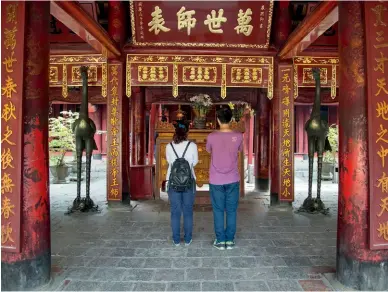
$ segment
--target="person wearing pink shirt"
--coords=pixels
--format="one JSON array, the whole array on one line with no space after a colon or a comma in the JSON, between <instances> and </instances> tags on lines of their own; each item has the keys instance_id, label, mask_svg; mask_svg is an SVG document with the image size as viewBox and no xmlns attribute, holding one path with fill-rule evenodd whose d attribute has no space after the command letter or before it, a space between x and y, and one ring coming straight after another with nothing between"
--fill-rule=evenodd
<instances>
[{"instance_id":1,"label":"person wearing pink shirt","mask_svg":"<svg viewBox=\"0 0 388 292\"><path fill-rule=\"evenodd\" d=\"M212 246L220 250L231 249L235 248L235 236L236 230L237 210L240 193L240 177L238 167L238 161L239 153L243 147L243 137L242 133L234 131L230 128L230 123L233 115L230 107L224 107L217 111L217 120L221 130L211 133L208 137L206 148L211 155L210 176L209 174L210 188L210 193L213 210L214 226L216 237ZM224 224L225 210L226 212L226 228Z\"/></svg>"}]
</instances>

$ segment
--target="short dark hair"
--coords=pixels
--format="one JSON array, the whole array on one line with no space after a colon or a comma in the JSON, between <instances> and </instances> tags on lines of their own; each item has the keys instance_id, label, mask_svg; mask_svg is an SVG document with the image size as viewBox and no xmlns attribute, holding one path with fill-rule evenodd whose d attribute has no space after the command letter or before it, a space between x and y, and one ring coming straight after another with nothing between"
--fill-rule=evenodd
<instances>
[{"instance_id":1,"label":"short dark hair","mask_svg":"<svg viewBox=\"0 0 388 292\"><path fill-rule=\"evenodd\" d=\"M218 110L217 113L217 117L222 124L229 124L232 119L233 115L232 111L229 106L224 106Z\"/></svg>"}]
</instances>

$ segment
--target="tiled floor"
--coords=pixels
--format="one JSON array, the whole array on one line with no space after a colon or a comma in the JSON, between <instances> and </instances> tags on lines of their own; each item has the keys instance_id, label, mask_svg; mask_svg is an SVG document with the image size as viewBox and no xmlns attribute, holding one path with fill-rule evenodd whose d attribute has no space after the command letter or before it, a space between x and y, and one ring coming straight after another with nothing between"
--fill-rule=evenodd
<instances>
[{"instance_id":1,"label":"tiled floor","mask_svg":"<svg viewBox=\"0 0 388 292\"><path fill-rule=\"evenodd\" d=\"M76 184L51 185L52 251L52 265L53 279L45 289L50 290L109 290L148 291L152 290L175 291L240 291L291 290L322 291L333 290L322 274L334 272L336 247L337 193L337 185L328 182L324 182L322 198L331 211L329 216L319 215L295 214L295 209L299 207L306 195L307 184L300 180L296 180L296 199L293 209L285 207L270 208L268 194L249 193L241 202L238 213L237 249L222 252L211 247L213 238L213 221L210 207L197 207L194 216L194 237L191 247L172 247L170 238L169 207L165 201L157 201L135 202L136 208L132 209L126 205L109 206L105 204L106 189L104 176L96 176L93 181L91 187L92 198L100 205L102 212L98 213L63 215L75 196Z\"/></svg>"}]
</instances>

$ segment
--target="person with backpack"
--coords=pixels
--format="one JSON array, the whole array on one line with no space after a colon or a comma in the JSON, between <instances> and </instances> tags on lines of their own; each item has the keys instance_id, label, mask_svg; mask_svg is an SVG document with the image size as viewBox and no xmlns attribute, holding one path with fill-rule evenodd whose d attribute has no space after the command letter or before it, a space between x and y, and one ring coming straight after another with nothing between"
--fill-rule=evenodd
<instances>
[{"instance_id":1,"label":"person with backpack","mask_svg":"<svg viewBox=\"0 0 388 292\"><path fill-rule=\"evenodd\" d=\"M176 247L180 245L180 219L183 212L184 224L184 240L186 246L190 245L192 241L193 217L193 208L196 188L194 168L198 162L198 150L196 144L187 140L189 128L187 121L181 120L174 121L175 131L173 141L166 146L166 159L169 165L166 180L167 180L168 194L170 202L171 214L171 223L173 243Z\"/></svg>"},{"instance_id":2,"label":"person with backpack","mask_svg":"<svg viewBox=\"0 0 388 292\"><path fill-rule=\"evenodd\" d=\"M210 195L212 204L214 221L214 228L216 236L213 246L219 250L232 249L235 247L235 236L236 230L237 210L240 193L240 177L238 167L238 161L239 153L243 148L243 137L242 133L234 131L230 128L230 124L233 114L229 106L221 108L217 112L217 120L221 130L212 133L208 136L206 148L211 155L211 161L209 178L210 188ZM225 210L226 212L226 229L224 221Z\"/></svg>"}]
</instances>

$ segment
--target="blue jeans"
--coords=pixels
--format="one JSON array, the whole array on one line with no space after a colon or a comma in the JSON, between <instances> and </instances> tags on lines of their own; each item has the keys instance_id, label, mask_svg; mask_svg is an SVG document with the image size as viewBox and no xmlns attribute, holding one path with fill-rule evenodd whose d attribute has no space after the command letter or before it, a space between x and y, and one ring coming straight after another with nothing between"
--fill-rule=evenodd
<instances>
[{"instance_id":1,"label":"blue jeans","mask_svg":"<svg viewBox=\"0 0 388 292\"><path fill-rule=\"evenodd\" d=\"M233 241L235 236L236 230L237 208L238 207L240 182L228 184L222 185L214 185L210 184L210 193L213 210L214 222L214 226L216 237L218 242ZM226 230L224 224L224 213L226 210Z\"/></svg>"},{"instance_id":2,"label":"blue jeans","mask_svg":"<svg viewBox=\"0 0 388 292\"><path fill-rule=\"evenodd\" d=\"M170 202L171 216L171 225L174 243L180 243L180 220L183 211L184 225L184 233L185 231L184 239L186 243L190 242L192 238L193 220L193 207L195 195L195 190L189 190L185 192L177 192L172 189L168 190L168 194Z\"/></svg>"}]
</instances>

